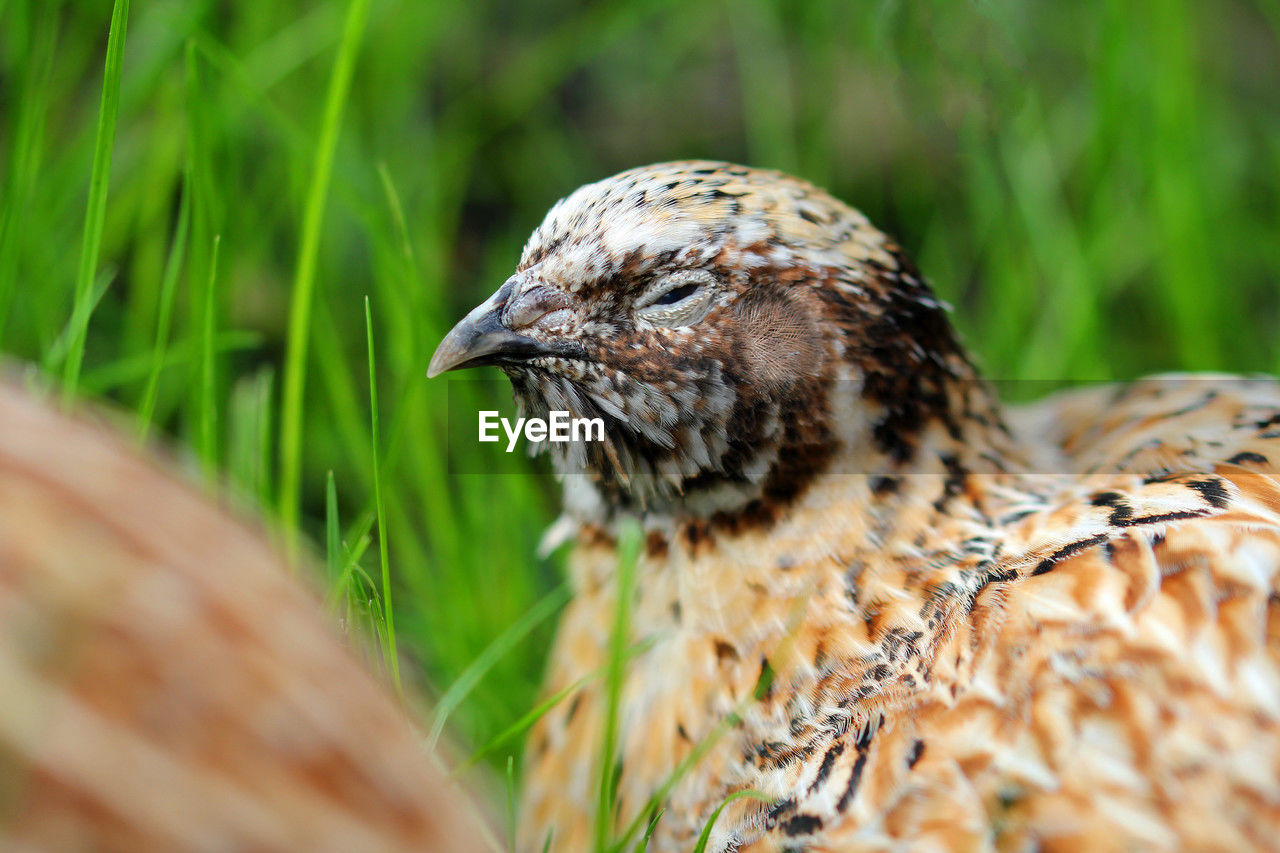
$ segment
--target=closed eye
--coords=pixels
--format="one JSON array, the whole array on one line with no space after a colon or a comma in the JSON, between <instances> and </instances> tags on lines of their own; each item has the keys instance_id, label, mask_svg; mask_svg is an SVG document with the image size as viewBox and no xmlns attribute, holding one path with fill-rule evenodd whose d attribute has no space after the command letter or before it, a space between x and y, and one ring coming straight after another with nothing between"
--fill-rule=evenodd
<instances>
[{"instance_id":1,"label":"closed eye","mask_svg":"<svg viewBox=\"0 0 1280 853\"><path fill-rule=\"evenodd\" d=\"M699 287L698 282L690 282L668 291L660 296L651 303L653 305L672 305L682 301L696 293Z\"/></svg>"},{"instance_id":2,"label":"closed eye","mask_svg":"<svg viewBox=\"0 0 1280 853\"><path fill-rule=\"evenodd\" d=\"M715 277L708 270L680 270L660 279L643 295L635 301L635 317L650 326L666 328L677 328L693 324L704 318L714 305L717 291Z\"/></svg>"}]
</instances>

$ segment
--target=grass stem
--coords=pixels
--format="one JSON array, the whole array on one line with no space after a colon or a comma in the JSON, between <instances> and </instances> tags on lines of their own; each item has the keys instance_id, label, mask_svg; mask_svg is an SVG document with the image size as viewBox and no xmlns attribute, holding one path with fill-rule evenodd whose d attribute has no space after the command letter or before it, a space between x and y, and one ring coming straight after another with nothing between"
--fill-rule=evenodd
<instances>
[{"instance_id":1,"label":"grass stem","mask_svg":"<svg viewBox=\"0 0 1280 853\"><path fill-rule=\"evenodd\" d=\"M371 420L371 449L381 581L385 643L384 653L397 691L401 691L401 685L393 609L388 550L387 519L382 490L382 475L380 463L379 436L379 414L374 337L370 302L366 295L364 302L368 355Z\"/></svg>"},{"instance_id":2,"label":"grass stem","mask_svg":"<svg viewBox=\"0 0 1280 853\"><path fill-rule=\"evenodd\" d=\"M129 0L115 0L109 27L104 75L80 258L76 277L72 315L72 335L70 349L63 369L63 387L64 403L69 403L76 393L85 349L88 325L93 306L92 291L99 260L105 220L109 179L119 107L123 52L129 11Z\"/></svg>"},{"instance_id":3,"label":"grass stem","mask_svg":"<svg viewBox=\"0 0 1280 853\"><path fill-rule=\"evenodd\" d=\"M291 295L284 373L280 436L279 516L287 554L296 555L298 547L301 498L302 412L308 344L318 256L327 198L341 121L369 8L369 0L349 0L337 55L329 82L308 192L304 206L301 238Z\"/></svg>"}]
</instances>

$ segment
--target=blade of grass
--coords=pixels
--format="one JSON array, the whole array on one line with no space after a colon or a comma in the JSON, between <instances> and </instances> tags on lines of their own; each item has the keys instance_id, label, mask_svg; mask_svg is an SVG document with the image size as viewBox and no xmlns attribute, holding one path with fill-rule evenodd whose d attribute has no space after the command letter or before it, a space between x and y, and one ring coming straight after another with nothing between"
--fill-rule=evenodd
<instances>
[{"instance_id":1,"label":"blade of grass","mask_svg":"<svg viewBox=\"0 0 1280 853\"><path fill-rule=\"evenodd\" d=\"M355 565L352 577L352 588L357 592L350 600L354 600L360 608L361 616L365 619L368 629L378 641L380 658L371 664L386 667L385 622L377 585L361 566Z\"/></svg>"},{"instance_id":2,"label":"blade of grass","mask_svg":"<svg viewBox=\"0 0 1280 853\"><path fill-rule=\"evenodd\" d=\"M540 702L503 730L452 770L452 775L457 776L494 753L527 730L551 709L590 682L606 675L609 665L605 663ZM651 640L634 645L625 651L624 659L628 659L647 650L652 644Z\"/></svg>"},{"instance_id":3,"label":"blade of grass","mask_svg":"<svg viewBox=\"0 0 1280 853\"><path fill-rule=\"evenodd\" d=\"M719 721L713 729L695 745L691 751L666 778L650 797L646 807L641 810L609 849L613 851L622 851L643 824L644 817L660 807L670 791L689 770L696 765L729 730L738 724L740 718L737 713L731 713Z\"/></svg>"},{"instance_id":4,"label":"blade of grass","mask_svg":"<svg viewBox=\"0 0 1280 853\"><path fill-rule=\"evenodd\" d=\"M118 114L123 51L129 10L129 0L115 0L109 27L103 86L96 137L80 259L76 278L72 316L75 320L69 355L64 365L63 382L63 403L69 403L76 393L83 357L88 324L92 310L92 287L97 269L105 220L108 183Z\"/></svg>"},{"instance_id":5,"label":"blade of grass","mask_svg":"<svg viewBox=\"0 0 1280 853\"><path fill-rule=\"evenodd\" d=\"M270 390L272 371L270 367L264 367L251 376L243 377L234 382L227 408L227 420L229 427L225 459L231 482L237 487L237 497L247 498L251 511L258 512L269 506L263 499L270 496L269 486L265 481L268 476L266 449L262 443L262 436L269 433L271 397Z\"/></svg>"},{"instance_id":6,"label":"blade of grass","mask_svg":"<svg viewBox=\"0 0 1280 853\"><path fill-rule=\"evenodd\" d=\"M759 792L752 790L743 790L734 793L725 798L711 815L700 834L695 847L693 853L705 853L714 826L724 808L739 799L750 798L763 802L772 802L773 799Z\"/></svg>"},{"instance_id":7,"label":"blade of grass","mask_svg":"<svg viewBox=\"0 0 1280 853\"><path fill-rule=\"evenodd\" d=\"M305 204L301 240L293 284L288 324L280 434L279 514L284 534L286 555L296 558L301 505L302 404L306 373L306 360L319 247L327 197L341 121L368 12L369 0L350 0L337 53L326 96L320 133L317 143L309 190Z\"/></svg>"},{"instance_id":8,"label":"blade of grass","mask_svg":"<svg viewBox=\"0 0 1280 853\"><path fill-rule=\"evenodd\" d=\"M306 149L308 141L307 136L291 117L278 108L271 100L267 91L267 83L261 79L253 77L240 58L207 32L199 32L192 37L193 46L210 66L219 72L222 78L244 95L244 99L258 108L258 113L270 126L292 156Z\"/></svg>"},{"instance_id":9,"label":"blade of grass","mask_svg":"<svg viewBox=\"0 0 1280 853\"><path fill-rule=\"evenodd\" d=\"M516 849L516 835L517 813L516 803L517 799L516 792L516 783L514 767L514 756L508 756L506 772L506 793L508 840L508 849L513 853Z\"/></svg>"},{"instance_id":10,"label":"blade of grass","mask_svg":"<svg viewBox=\"0 0 1280 853\"><path fill-rule=\"evenodd\" d=\"M64 364L72 349L77 329L82 327L104 296L115 275L115 270L103 270L98 276L87 299L78 303L57 337L46 347L42 362L42 366L46 372L52 372L59 363Z\"/></svg>"},{"instance_id":11,"label":"blade of grass","mask_svg":"<svg viewBox=\"0 0 1280 853\"><path fill-rule=\"evenodd\" d=\"M638 561L641 537L638 525L628 524L619 536L617 593L605 680L605 713L604 730L600 756L597 811L595 817L595 850L606 851L612 833L613 813L616 800L618 738L619 718L625 654L630 626L629 617L633 599L636 566Z\"/></svg>"},{"instance_id":12,"label":"blade of grass","mask_svg":"<svg viewBox=\"0 0 1280 853\"><path fill-rule=\"evenodd\" d=\"M205 291L201 341L201 357L200 372L201 380L199 452L210 487L216 485L218 460L216 426L217 428L216 368L214 343L216 327L215 313L216 299L216 285L221 239L221 235L215 235L212 243L208 279Z\"/></svg>"},{"instance_id":13,"label":"blade of grass","mask_svg":"<svg viewBox=\"0 0 1280 853\"><path fill-rule=\"evenodd\" d=\"M153 366L153 352L147 351L117 359L98 367L87 369L82 373L80 386L84 391L94 394L104 394L126 385L144 380ZM258 332L243 330L226 330L216 333L214 340L214 351L220 355L254 350L261 347L263 339ZM161 375L171 368L181 366L200 358L201 341L187 339L167 349L164 359L159 366Z\"/></svg>"},{"instance_id":14,"label":"blade of grass","mask_svg":"<svg viewBox=\"0 0 1280 853\"><path fill-rule=\"evenodd\" d=\"M275 381L275 370L271 366L261 370L256 380L259 404L258 409L261 415L257 424L256 458L258 470L258 496L259 506L264 509L270 506L273 493L271 480L272 472L272 438L273 392Z\"/></svg>"},{"instance_id":15,"label":"blade of grass","mask_svg":"<svg viewBox=\"0 0 1280 853\"><path fill-rule=\"evenodd\" d=\"M389 210L392 215L395 233L399 249L408 269L413 267L414 255L402 204L385 161L378 164L377 171L386 202Z\"/></svg>"},{"instance_id":16,"label":"blade of grass","mask_svg":"<svg viewBox=\"0 0 1280 853\"><path fill-rule=\"evenodd\" d=\"M427 738L428 748L434 748L444 728L448 718L489 670L532 630L558 610L571 597L567 584L562 584L539 601L518 620L512 624L478 655L437 701L431 727Z\"/></svg>"},{"instance_id":17,"label":"blade of grass","mask_svg":"<svg viewBox=\"0 0 1280 853\"><path fill-rule=\"evenodd\" d=\"M1153 144L1149 156L1154 216L1163 249L1157 257L1173 332L1170 336L1185 367L1197 369L1222 369L1220 340L1211 331L1223 327L1224 307L1236 307L1235 287L1211 287L1223 265L1215 256L1215 224L1206 214L1208 197L1198 167L1203 161L1202 142L1206 118L1200 90L1205 75L1201 57L1198 4L1185 1L1160 5L1158 14L1144 16L1144 30L1151 41L1151 60L1164 84L1151 88Z\"/></svg>"},{"instance_id":18,"label":"blade of grass","mask_svg":"<svg viewBox=\"0 0 1280 853\"><path fill-rule=\"evenodd\" d=\"M190 295L186 301L187 314L183 336L198 343L203 335L203 288L209 279L212 260L210 252L215 235L223 232L222 197L226 191L218 185L219 171L215 163L214 152L217 148L219 127L214 118L216 100L205 81L205 72L192 38L188 38L183 46L184 76L183 84L186 148L185 176L189 187L188 203L190 210L188 253L185 264ZM201 366L198 360L184 381L185 403L179 409L184 433L198 439L202 429L200 415L203 409Z\"/></svg>"},{"instance_id":19,"label":"blade of grass","mask_svg":"<svg viewBox=\"0 0 1280 853\"><path fill-rule=\"evenodd\" d=\"M183 262L190 223L190 175L184 177L179 204L179 213L172 244L163 274L158 310L155 340L151 350L151 364L139 410L139 441L145 441L153 419L160 374L165 358L171 332L173 305L179 271Z\"/></svg>"},{"instance_id":20,"label":"blade of grass","mask_svg":"<svg viewBox=\"0 0 1280 853\"><path fill-rule=\"evenodd\" d=\"M535 723L551 709L594 678L602 674L602 670L597 670L573 682L540 702L475 752L467 759L454 768L453 774L457 775L478 763L523 733Z\"/></svg>"},{"instance_id":21,"label":"blade of grass","mask_svg":"<svg viewBox=\"0 0 1280 853\"><path fill-rule=\"evenodd\" d=\"M342 551L341 546L339 515L335 479L333 469L328 469L326 483L326 512L325 516L326 526L326 560L331 581L337 579L341 572Z\"/></svg>"},{"instance_id":22,"label":"blade of grass","mask_svg":"<svg viewBox=\"0 0 1280 853\"><path fill-rule=\"evenodd\" d=\"M623 850L643 824L644 816L653 812L660 807L676 784L709 753L725 734L740 723L743 714L751 702L758 702L767 692L775 677L773 670L767 665L767 660L785 658L795 640L796 633L809 606L810 596L799 596L793 605L786 620L787 630L772 654L766 656L766 663L751 694L741 700L736 709L728 713L704 736L695 743L689 754L679 763L651 795L645 807L641 809L612 847L613 853Z\"/></svg>"},{"instance_id":23,"label":"blade of grass","mask_svg":"<svg viewBox=\"0 0 1280 853\"><path fill-rule=\"evenodd\" d=\"M371 418L371 449L382 589L383 616L386 640L386 653L394 685L399 692L401 687L393 611L389 564L386 511L383 498L379 451L379 416L374 339L370 300L366 295L364 301L369 371Z\"/></svg>"},{"instance_id":24,"label":"blade of grass","mask_svg":"<svg viewBox=\"0 0 1280 853\"><path fill-rule=\"evenodd\" d=\"M353 544L345 548L345 556L341 570L326 599L326 608L333 612L342 598L349 593L349 588L353 574L356 570L359 562L371 541L369 534L374 520L374 513L367 513L357 521L348 537Z\"/></svg>"},{"instance_id":25,"label":"blade of grass","mask_svg":"<svg viewBox=\"0 0 1280 853\"><path fill-rule=\"evenodd\" d=\"M649 824L643 837L637 844L634 853L644 853L647 849L657 825L664 813L666 809L659 808L654 815Z\"/></svg>"}]
</instances>

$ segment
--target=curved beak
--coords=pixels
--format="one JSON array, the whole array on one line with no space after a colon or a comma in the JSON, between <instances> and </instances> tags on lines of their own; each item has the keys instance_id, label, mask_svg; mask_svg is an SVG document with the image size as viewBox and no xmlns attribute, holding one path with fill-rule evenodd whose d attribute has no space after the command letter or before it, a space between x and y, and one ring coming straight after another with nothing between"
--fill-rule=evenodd
<instances>
[{"instance_id":1,"label":"curved beak","mask_svg":"<svg viewBox=\"0 0 1280 853\"><path fill-rule=\"evenodd\" d=\"M509 313L507 304L519 279L512 277L498 291L474 309L447 334L434 353L427 370L428 379L447 371L478 366L515 362L545 355L573 355L564 344L542 342L513 330L504 321L504 315Z\"/></svg>"}]
</instances>

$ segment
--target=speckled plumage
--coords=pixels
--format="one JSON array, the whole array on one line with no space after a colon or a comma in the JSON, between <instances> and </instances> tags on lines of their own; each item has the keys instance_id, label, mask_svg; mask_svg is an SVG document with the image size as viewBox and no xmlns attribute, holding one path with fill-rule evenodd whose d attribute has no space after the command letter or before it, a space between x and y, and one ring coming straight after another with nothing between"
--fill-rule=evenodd
<instances>
[{"instance_id":1,"label":"speckled plumage","mask_svg":"<svg viewBox=\"0 0 1280 853\"><path fill-rule=\"evenodd\" d=\"M552 652L547 691L562 690L605 664L617 588L613 540L620 518L638 517L647 535L629 627L639 650L628 659L621 695L617 827L629 824L698 744L707 751L666 793L649 850L688 850L717 807L738 790L764 795L730 802L716 821L709 850L1074 849L1269 848L1280 838L1280 511L1280 385L1270 379L1167 377L1060 394L1032 406L1003 410L962 353L939 303L899 250L859 214L809 184L772 172L697 161L644 167L582 188L556 206L530 240L517 273L484 308L520 337L497 357L526 412L560 408L608 420L605 444L549 447L566 482L566 517L556 529L574 536L571 601ZM526 761L520 832L527 849L587 849L594 821L605 702L602 681L590 677L534 727ZM432 370L465 365L461 344L445 342Z\"/></svg>"}]
</instances>

